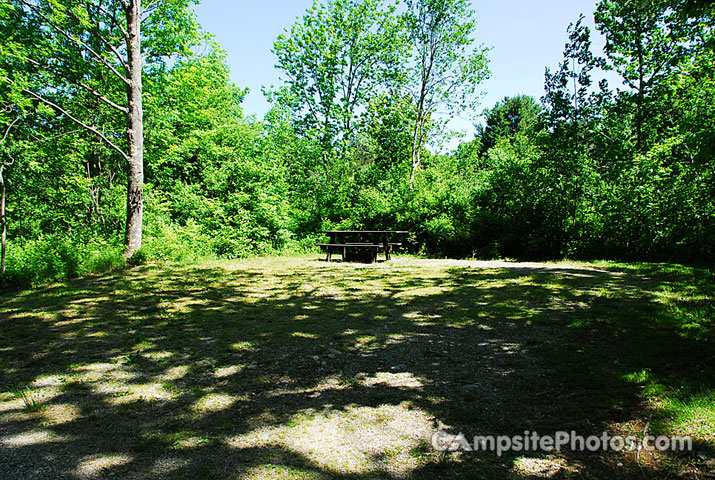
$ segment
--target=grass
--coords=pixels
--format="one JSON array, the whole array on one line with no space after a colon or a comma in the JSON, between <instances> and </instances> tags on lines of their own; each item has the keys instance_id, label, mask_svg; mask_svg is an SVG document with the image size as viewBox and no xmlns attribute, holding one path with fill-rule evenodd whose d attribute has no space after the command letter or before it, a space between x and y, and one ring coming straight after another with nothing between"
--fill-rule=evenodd
<instances>
[{"instance_id":1,"label":"grass","mask_svg":"<svg viewBox=\"0 0 715 480\"><path fill-rule=\"evenodd\" d=\"M595 263L534 264L403 259L375 265L318 262L310 255L184 265L144 265L110 276L87 278L0 298L0 478L77 478L111 474L121 478L357 479L368 478L674 478L707 478L715 473L715 280L713 272L674 265ZM586 436L607 431L624 435L661 434L693 436L693 453L543 452L436 452L429 441L436 429L467 435L517 435L527 430L547 434L569 429Z\"/></svg>"},{"instance_id":2,"label":"grass","mask_svg":"<svg viewBox=\"0 0 715 480\"><path fill-rule=\"evenodd\" d=\"M23 411L28 412L38 412L42 411L45 407L41 402L36 393L36 392L28 387L24 387L26 388L21 389L16 393L16 397L20 398L22 402L23 406Z\"/></svg>"}]
</instances>

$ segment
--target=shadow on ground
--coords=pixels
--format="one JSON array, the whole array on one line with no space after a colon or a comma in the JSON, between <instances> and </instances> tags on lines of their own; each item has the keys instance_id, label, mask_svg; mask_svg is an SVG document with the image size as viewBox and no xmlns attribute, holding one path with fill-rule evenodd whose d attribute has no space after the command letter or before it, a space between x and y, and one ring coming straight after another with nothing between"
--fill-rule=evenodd
<instances>
[{"instance_id":1,"label":"shadow on ground","mask_svg":"<svg viewBox=\"0 0 715 480\"><path fill-rule=\"evenodd\" d=\"M113 277L92 278L0 299L0 477L5 478L96 478L112 475L122 478L561 478L571 476L589 478L702 478L713 470L715 443L712 420L715 383L712 273L661 269L608 271L579 266L522 265L516 268L475 268L467 263L423 263L407 260L366 267L301 259L273 259L220 266L146 266ZM470 436L574 431L580 434L640 434L644 431L694 436L695 451L657 454L646 452L508 452L500 456L490 452L437 453L430 445L431 434L438 429Z\"/></svg>"}]
</instances>

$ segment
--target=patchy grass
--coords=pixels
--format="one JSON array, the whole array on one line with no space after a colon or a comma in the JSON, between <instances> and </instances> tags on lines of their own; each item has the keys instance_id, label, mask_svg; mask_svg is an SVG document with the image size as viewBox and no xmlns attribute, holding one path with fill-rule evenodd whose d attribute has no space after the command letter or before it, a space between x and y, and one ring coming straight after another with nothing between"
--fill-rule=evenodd
<instances>
[{"instance_id":1,"label":"patchy grass","mask_svg":"<svg viewBox=\"0 0 715 480\"><path fill-rule=\"evenodd\" d=\"M374 265L318 262L312 257L276 257L195 265L146 265L111 276L84 279L0 298L0 476L4 478L92 478L111 474L123 478L351 479L372 478L710 478L715 472L715 278L712 272L673 265L594 263L521 263L401 259ZM435 430L473 435L518 435L527 430L545 435L568 429L587 436L607 431L624 435L663 434L693 436L694 453L537 451L519 452L436 452L430 442Z\"/></svg>"}]
</instances>

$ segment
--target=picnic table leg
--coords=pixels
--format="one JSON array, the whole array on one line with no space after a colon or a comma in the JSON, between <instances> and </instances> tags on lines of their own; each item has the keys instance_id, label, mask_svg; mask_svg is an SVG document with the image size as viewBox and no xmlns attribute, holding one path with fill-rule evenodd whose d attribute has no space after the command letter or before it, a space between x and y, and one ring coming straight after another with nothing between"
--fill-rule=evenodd
<instances>
[{"instance_id":1,"label":"picnic table leg","mask_svg":"<svg viewBox=\"0 0 715 480\"><path fill-rule=\"evenodd\" d=\"M326 261L330 263L332 256L332 252L333 247L329 246L327 248L327 254ZM335 242L335 235L336 234L333 233L329 234L330 239L328 243L334 244Z\"/></svg>"}]
</instances>

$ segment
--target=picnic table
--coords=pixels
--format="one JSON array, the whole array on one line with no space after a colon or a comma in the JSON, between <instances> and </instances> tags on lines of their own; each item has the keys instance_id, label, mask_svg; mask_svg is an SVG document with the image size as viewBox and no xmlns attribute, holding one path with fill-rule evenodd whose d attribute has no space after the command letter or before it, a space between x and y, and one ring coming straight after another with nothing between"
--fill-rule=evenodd
<instances>
[{"instance_id":1,"label":"picnic table","mask_svg":"<svg viewBox=\"0 0 715 480\"><path fill-rule=\"evenodd\" d=\"M379 252L384 252L386 261L391 259L390 253L393 248L401 246L401 242L390 241L392 236L401 235L405 235L409 233L408 231L387 230L327 230L320 232L329 236L330 240L326 243L316 243L316 245L324 249L327 254L326 261L330 261L333 253L340 253L344 261L352 259L359 260L364 260L371 263L376 261Z\"/></svg>"}]
</instances>

